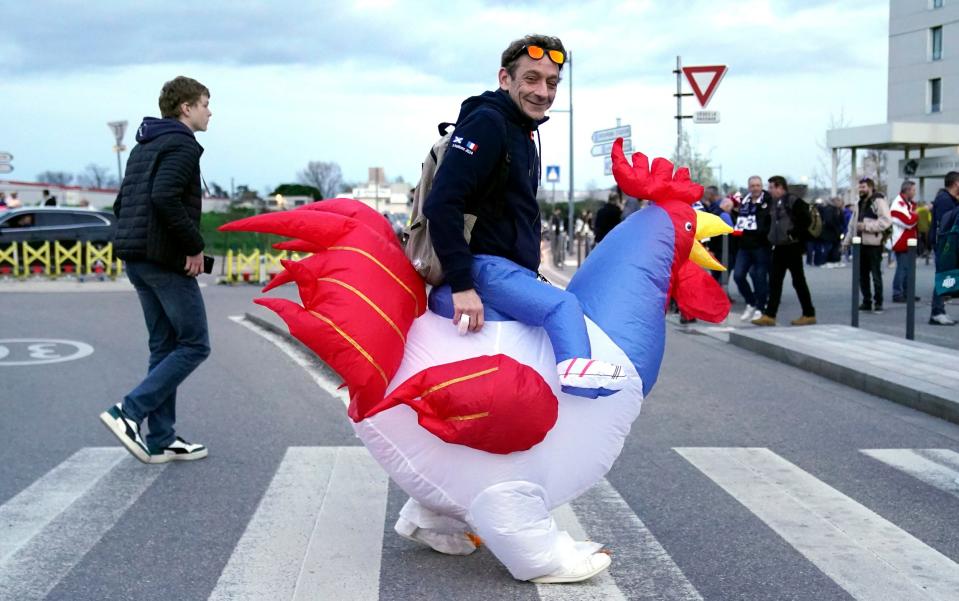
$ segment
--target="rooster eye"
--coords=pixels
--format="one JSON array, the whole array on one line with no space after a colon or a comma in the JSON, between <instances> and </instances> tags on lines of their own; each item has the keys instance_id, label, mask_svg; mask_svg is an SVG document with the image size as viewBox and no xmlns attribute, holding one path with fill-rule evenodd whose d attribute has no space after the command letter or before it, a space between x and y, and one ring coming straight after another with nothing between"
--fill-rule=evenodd
<instances>
[{"instance_id":1,"label":"rooster eye","mask_svg":"<svg viewBox=\"0 0 959 601\"><path fill-rule=\"evenodd\" d=\"M692 226L691 222L686 222L684 227L687 232L691 232L692 230Z\"/></svg>"}]
</instances>

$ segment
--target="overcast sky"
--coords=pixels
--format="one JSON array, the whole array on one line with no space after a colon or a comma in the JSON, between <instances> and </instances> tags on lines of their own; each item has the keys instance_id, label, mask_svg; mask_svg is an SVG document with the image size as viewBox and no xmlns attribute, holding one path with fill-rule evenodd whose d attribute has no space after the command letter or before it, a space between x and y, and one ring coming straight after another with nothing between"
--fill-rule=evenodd
<instances>
[{"instance_id":1,"label":"overcast sky","mask_svg":"<svg viewBox=\"0 0 959 601\"><path fill-rule=\"evenodd\" d=\"M743 184L750 174L813 178L820 164L826 127L842 113L852 126L885 121L888 44L888 4L880 0L671 0L543 2L481 0L422 2L379 0L335 2L208 0L204 2L52 1L6 2L0 43L0 151L13 152L15 173L1 177L30 181L43 170L82 171L89 162L117 168L107 121L129 120L127 143L143 115L158 116L157 97L163 82L181 73L196 78L212 89L210 130L197 136L206 150L201 163L206 180L229 188L230 178L259 190L293 180L310 159L339 162L346 180L365 180L368 166L383 166L388 176L417 181L420 163L436 136L436 123L455 120L462 99L495 87L500 53L512 39L530 32L560 36L573 55L575 188L612 185L599 158L590 157L591 131L613 126L617 117L632 127L634 148L656 156L670 156L675 145L675 57L681 54L684 65L728 64L729 71L708 108L721 112L720 125L688 125L694 145L722 168L723 179ZM561 189L567 187L569 116L558 112L542 127L543 163L562 167ZM567 108L570 94L564 81L553 108ZM687 114L699 107L691 97L684 101Z\"/></svg>"}]
</instances>

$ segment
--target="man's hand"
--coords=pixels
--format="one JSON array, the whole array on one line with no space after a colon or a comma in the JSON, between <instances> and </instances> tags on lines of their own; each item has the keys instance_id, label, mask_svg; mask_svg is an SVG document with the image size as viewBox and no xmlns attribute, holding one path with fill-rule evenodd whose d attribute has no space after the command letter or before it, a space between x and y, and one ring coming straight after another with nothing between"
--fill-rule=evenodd
<instances>
[{"instance_id":1,"label":"man's hand","mask_svg":"<svg viewBox=\"0 0 959 601\"><path fill-rule=\"evenodd\" d=\"M467 315L469 318L469 331L474 332L478 332L482 327L484 323L484 311L482 302L479 296L474 289L470 289L464 291L453 293L452 297L454 308L453 324L457 326L462 315Z\"/></svg>"},{"instance_id":2,"label":"man's hand","mask_svg":"<svg viewBox=\"0 0 959 601\"><path fill-rule=\"evenodd\" d=\"M203 272L204 262L202 252L195 255L187 257L184 270L188 276L195 277Z\"/></svg>"}]
</instances>

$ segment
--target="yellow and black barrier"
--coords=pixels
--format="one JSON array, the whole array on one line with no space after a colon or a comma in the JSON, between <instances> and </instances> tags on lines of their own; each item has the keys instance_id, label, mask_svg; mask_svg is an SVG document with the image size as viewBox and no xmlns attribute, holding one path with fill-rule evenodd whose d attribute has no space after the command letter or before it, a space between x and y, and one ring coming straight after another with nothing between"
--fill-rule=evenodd
<instances>
[{"instance_id":1,"label":"yellow and black barrier","mask_svg":"<svg viewBox=\"0 0 959 601\"><path fill-rule=\"evenodd\" d=\"M283 270L281 260L290 259L296 261L308 255L295 252L290 253L286 251L268 252L257 250L246 252L228 250L225 259L225 282L230 284L242 282L260 284L265 284Z\"/></svg>"},{"instance_id":2,"label":"yellow and black barrier","mask_svg":"<svg viewBox=\"0 0 959 601\"><path fill-rule=\"evenodd\" d=\"M76 276L82 279L86 276L108 277L112 279L122 273L122 262L114 258L112 244L106 244L99 247L91 242L76 241L71 243L52 242L13 242L6 246L0 246L0 277L10 276L22 279L31 276L46 276L52 278L63 276Z\"/></svg>"}]
</instances>

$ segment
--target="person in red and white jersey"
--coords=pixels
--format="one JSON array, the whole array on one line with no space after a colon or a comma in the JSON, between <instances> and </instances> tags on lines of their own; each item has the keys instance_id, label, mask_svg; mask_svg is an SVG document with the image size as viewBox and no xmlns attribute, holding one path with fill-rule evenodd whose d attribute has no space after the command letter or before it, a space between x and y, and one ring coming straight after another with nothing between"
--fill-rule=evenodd
<instances>
[{"instance_id":1,"label":"person in red and white jersey","mask_svg":"<svg viewBox=\"0 0 959 601\"><path fill-rule=\"evenodd\" d=\"M908 240L917 238L917 232L918 216L914 199L916 194L915 182L906 179L901 186L900 194L893 201L890 208L890 215L892 223L892 249L895 253L896 259L896 269L893 281L893 303L903 303L907 301L907 262Z\"/></svg>"}]
</instances>

